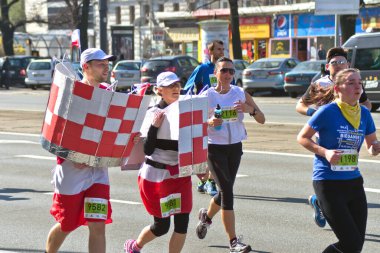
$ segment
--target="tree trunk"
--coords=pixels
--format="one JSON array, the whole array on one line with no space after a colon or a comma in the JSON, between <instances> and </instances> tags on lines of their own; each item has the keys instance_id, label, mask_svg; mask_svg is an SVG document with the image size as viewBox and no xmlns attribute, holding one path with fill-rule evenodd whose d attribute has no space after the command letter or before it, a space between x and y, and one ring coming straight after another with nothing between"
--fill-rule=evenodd
<instances>
[{"instance_id":1,"label":"tree trunk","mask_svg":"<svg viewBox=\"0 0 380 253\"><path fill-rule=\"evenodd\" d=\"M344 44L351 36L355 34L355 27L357 15L341 15L340 18L340 23L342 39L342 44Z\"/></svg>"},{"instance_id":2,"label":"tree trunk","mask_svg":"<svg viewBox=\"0 0 380 253\"><path fill-rule=\"evenodd\" d=\"M82 52L88 48L88 32L87 34L88 26L88 20L89 14L88 16L89 10L90 0L83 0L82 7L81 20L77 28L80 29L80 33L81 49Z\"/></svg>"},{"instance_id":3,"label":"tree trunk","mask_svg":"<svg viewBox=\"0 0 380 253\"><path fill-rule=\"evenodd\" d=\"M12 24L9 19L9 8L8 1L6 0L1 0L1 20L0 27L2 35L3 44L3 48L5 53L5 55L14 55L13 43L14 33L14 28Z\"/></svg>"},{"instance_id":4,"label":"tree trunk","mask_svg":"<svg viewBox=\"0 0 380 253\"><path fill-rule=\"evenodd\" d=\"M238 4L238 0L229 0L230 8L230 17L232 36L233 59L242 59L241 39L240 38L239 23Z\"/></svg>"}]
</instances>

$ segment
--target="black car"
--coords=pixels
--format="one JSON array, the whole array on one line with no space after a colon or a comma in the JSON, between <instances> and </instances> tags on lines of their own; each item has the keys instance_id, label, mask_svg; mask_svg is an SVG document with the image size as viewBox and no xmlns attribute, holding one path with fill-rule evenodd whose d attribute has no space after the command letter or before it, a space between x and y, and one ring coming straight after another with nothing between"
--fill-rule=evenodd
<instances>
[{"instance_id":1,"label":"black car","mask_svg":"<svg viewBox=\"0 0 380 253\"><path fill-rule=\"evenodd\" d=\"M1 80L1 85L5 87L7 89L9 89L9 86L13 86L18 85L25 86L26 69L28 65L31 61L32 59L36 59L36 57L30 56L6 56L0 58Z\"/></svg>"},{"instance_id":2,"label":"black car","mask_svg":"<svg viewBox=\"0 0 380 253\"><path fill-rule=\"evenodd\" d=\"M195 58L185 55L180 55L178 56L167 56L152 58L146 61L141 68L141 82L144 83L148 82L149 83L156 83L156 79L159 74L166 71L170 71L175 73L180 79L183 87L186 82L188 78L192 73L195 68L200 64Z\"/></svg>"}]
</instances>

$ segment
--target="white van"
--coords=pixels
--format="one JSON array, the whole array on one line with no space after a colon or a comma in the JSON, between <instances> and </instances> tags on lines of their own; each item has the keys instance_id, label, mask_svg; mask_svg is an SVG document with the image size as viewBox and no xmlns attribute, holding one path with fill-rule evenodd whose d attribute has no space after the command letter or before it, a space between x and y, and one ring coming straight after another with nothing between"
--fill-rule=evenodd
<instances>
[{"instance_id":1,"label":"white van","mask_svg":"<svg viewBox=\"0 0 380 253\"><path fill-rule=\"evenodd\" d=\"M53 75L54 67L53 61L50 59L40 59L36 60L32 60L29 64L26 70L27 76L25 79L25 82L26 86L31 88L34 90L38 88L39 87L46 87L46 86L50 87L52 80Z\"/></svg>"},{"instance_id":2,"label":"white van","mask_svg":"<svg viewBox=\"0 0 380 253\"><path fill-rule=\"evenodd\" d=\"M351 67L359 69L367 95L370 100L372 104L372 111L376 111L380 106L380 32L375 33L361 34L355 35L351 37L344 43L342 47L348 51L348 59L351 63Z\"/></svg>"}]
</instances>

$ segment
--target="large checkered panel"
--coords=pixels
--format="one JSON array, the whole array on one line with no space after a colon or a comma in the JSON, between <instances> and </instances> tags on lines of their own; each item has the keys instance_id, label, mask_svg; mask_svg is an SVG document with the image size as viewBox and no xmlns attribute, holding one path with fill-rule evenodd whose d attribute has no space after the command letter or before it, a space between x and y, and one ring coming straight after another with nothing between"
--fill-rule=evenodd
<instances>
[{"instance_id":1,"label":"large checkered panel","mask_svg":"<svg viewBox=\"0 0 380 253\"><path fill-rule=\"evenodd\" d=\"M150 96L141 96L114 92L90 86L74 80L57 69L52 84L44 123L42 129L42 141L43 147L52 153L75 162L84 163L94 167L117 166L124 164L130 155L133 147L133 137L138 133L150 102Z\"/></svg>"},{"instance_id":2,"label":"large checkered panel","mask_svg":"<svg viewBox=\"0 0 380 253\"><path fill-rule=\"evenodd\" d=\"M207 155L208 139L207 130L208 108L208 98L206 97L193 96L188 99L183 100L179 100L179 177L188 176L195 174L202 174L206 172L207 164Z\"/></svg>"}]
</instances>

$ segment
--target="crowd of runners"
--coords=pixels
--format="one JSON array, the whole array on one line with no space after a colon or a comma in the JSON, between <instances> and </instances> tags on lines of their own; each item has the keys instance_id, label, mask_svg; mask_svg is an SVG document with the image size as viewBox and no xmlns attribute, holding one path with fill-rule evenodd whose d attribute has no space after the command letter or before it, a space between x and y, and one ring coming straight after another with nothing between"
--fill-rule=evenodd
<instances>
[{"instance_id":1,"label":"crowd of runners","mask_svg":"<svg viewBox=\"0 0 380 253\"><path fill-rule=\"evenodd\" d=\"M193 199L191 177L179 177L178 164L178 140L172 139L166 128L177 125L168 118L165 126L163 122L172 104L180 98L181 86L179 78L173 72L163 72L157 76L156 94L161 98L158 103L149 109L146 115L151 121L134 139L134 143L143 142L145 158L138 175L138 185L141 198L147 212L152 218L152 224L144 227L136 239L125 238L124 251L128 253L142 253L146 244L169 232L172 215L175 227L168 243L168 253L182 252L188 230L195 231L199 239L205 238L216 214L220 212L229 247L229 253L250 252L253 247L239 239L235 228L234 185L242 156L242 141L248 137L243 121L245 116L252 117L257 123L265 124L265 116L249 94L234 84L235 69L232 60L223 56L224 46L222 41L216 40L209 44L210 62L202 64L195 69L184 88L186 92L196 94L208 98L208 116L207 122L208 144L207 174L199 175L198 191L212 196L208 206L192 212ZM323 252L352 253L361 252L364 242L367 218L367 205L362 176L358 167L358 157L363 141L371 155L378 155L380 151L380 144L377 140L374 122L369 111L371 104L366 95L361 81L360 72L356 69L350 68L346 52L341 48L331 48L326 55L326 66L329 74L314 82L298 102L296 108L297 112L310 117L308 121L297 136L297 142L315 155L313 167L313 186L315 193L308 198L317 226L323 227L328 223L337 238L337 242L327 246ZM46 244L46 252L51 253L57 252L67 236L81 225L87 225L89 230L88 251L92 253L104 253L106 249L105 225L112 222L108 168L96 168L57 157L57 164L53 171L53 182L55 190L51 212L57 222L49 232ZM114 56L105 54L101 49L91 48L81 53L81 64L83 71L82 83L100 88L107 89L104 83L107 79L108 71L108 62L114 60ZM198 216L199 221L196 227L188 228L190 215ZM222 111L221 117L214 115L216 107Z\"/></svg>"}]
</instances>

